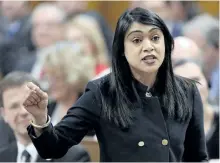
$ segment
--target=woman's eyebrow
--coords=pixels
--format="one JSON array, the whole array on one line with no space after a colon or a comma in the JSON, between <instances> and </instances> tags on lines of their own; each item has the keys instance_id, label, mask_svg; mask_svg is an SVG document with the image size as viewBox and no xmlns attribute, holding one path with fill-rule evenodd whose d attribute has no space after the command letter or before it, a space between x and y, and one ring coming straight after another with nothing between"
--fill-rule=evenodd
<instances>
[{"instance_id":1,"label":"woman's eyebrow","mask_svg":"<svg viewBox=\"0 0 220 163\"><path fill-rule=\"evenodd\" d=\"M129 35L130 35L134 33L143 33L143 31L139 30L136 30L132 31L126 36L129 37Z\"/></svg>"},{"instance_id":2,"label":"woman's eyebrow","mask_svg":"<svg viewBox=\"0 0 220 163\"><path fill-rule=\"evenodd\" d=\"M157 27L153 27L155 28L151 28L148 32L153 32L151 31L157 30L157 31L161 29Z\"/></svg>"},{"instance_id":3,"label":"woman's eyebrow","mask_svg":"<svg viewBox=\"0 0 220 163\"><path fill-rule=\"evenodd\" d=\"M135 31L131 31L127 36L128 38L131 34L136 33L145 33L143 31L139 30L133 30ZM151 28L148 32L149 33L155 30L160 30L160 28L156 27Z\"/></svg>"}]
</instances>

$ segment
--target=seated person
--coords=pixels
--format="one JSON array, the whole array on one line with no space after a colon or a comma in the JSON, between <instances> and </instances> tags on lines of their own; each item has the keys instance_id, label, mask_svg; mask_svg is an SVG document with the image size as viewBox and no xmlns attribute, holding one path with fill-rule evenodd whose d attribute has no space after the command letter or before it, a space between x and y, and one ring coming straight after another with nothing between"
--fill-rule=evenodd
<instances>
[{"instance_id":1,"label":"seated person","mask_svg":"<svg viewBox=\"0 0 220 163\"><path fill-rule=\"evenodd\" d=\"M23 106L24 98L26 96L26 92L23 88L27 82L31 81L34 83L39 84L29 74L21 72L12 72L5 76L0 83L1 107L2 116L5 122L10 126L13 131L15 136L15 140L4 146L0 148L0 162L45 162L49 160L42 159L39 155L37 151L30 139L27 132L27 127L32 117L31 114L26 111ZM84 149L81 145L77 145L69 149L65 156L61 158L56 160L51 160L58 162L75 162L79 161L82 162L86 162L90 161L89 153ZM0 132L1 136L4 136L4 132Z\"/></svg>"},{"instance_id":2,"label":"seated person","mask_svg":"<svg viewBox=\"0 0 220 163\"><path fill-rule=\"evenodd\" d=\"M207 150L209 155L209 159L219 159L219 113L215 110L214 106L208 103L208 93L209 95L208 85L201 68L197 63L191 60L181 59L183 60L180 60L174 64L174 73L181 76L197 81L198 81L197 86L201 95L202 100L203 104L204 114L204 126L206 138Z\"/></svg>"}]
</instances>

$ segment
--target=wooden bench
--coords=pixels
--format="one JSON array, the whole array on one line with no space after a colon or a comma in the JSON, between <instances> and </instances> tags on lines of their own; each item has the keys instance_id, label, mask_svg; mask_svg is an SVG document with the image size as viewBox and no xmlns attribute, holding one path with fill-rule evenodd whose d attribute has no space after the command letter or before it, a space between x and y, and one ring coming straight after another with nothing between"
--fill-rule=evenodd
<instances>
[{"instance_id":1,"label":"wooden bench","mask_svg":"<svg viewBox=\"0 0 220 163\"><path fill-rule=\"evenodd\" d=\"M81 142L80 144L83 145L90 155L92 163L93 162L99 162L100 156L99 144L98 144L97 140L94 139L94 137L90 137L86 136Z\"/></svg>"}]
</instances>

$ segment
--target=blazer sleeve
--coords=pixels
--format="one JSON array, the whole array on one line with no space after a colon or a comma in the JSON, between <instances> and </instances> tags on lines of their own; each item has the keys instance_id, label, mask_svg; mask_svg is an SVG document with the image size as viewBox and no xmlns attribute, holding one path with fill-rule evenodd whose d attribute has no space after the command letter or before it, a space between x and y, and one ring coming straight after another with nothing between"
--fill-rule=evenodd
<instances>
[{"instance_id":1,"label":"blazer sleeve","mask_svg":"<svg viewBox=\"0 0 220 163\"><path fill-rule=\"evenodd\" d=\"M200 94L196 86L194 86L193 91L193 105L192 116L189 123L186 133L184 145L185 149L183 157L183 160L187 162L199 162L208 161L208 157L207 153L205 136L204 131L204 122L203 105L201 99Z\"/></svg>"},{"instance_id":2,"label":"blazer sleeve","mask_svg":"<svg viewBox=\"0 0 220 163\"><path fill-rule=\"evenodd\" d=\"M28 126L28 133L30 137L40 156L45 159L54 159L63 157L67 153L68 149L74 145L79 144L83 137L87 134L88 130L99 127L99 121L101 110L101 104L99 103L98 96L99 91L95 83L89 82L84 93L77 101L68 111L67 114L54 128L52 124L45 128L42 134L38 137L35 136L34 129L32 125Z\"/></svg>"}]
</instances>

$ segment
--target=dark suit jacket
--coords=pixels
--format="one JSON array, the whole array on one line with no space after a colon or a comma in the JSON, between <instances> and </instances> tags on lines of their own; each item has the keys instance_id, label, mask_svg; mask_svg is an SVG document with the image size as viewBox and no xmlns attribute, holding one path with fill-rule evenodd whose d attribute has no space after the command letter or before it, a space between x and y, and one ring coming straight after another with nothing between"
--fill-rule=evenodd
<instances>
[{"instance_id":1,"label":"dark suit jacket","mask_svg":"<svg viewBox=\"0 0 220 163\"><path fill-rule=\"evenodd\" d=\"M89 162L90 160L90 158L88 154L85 150L81 145L79 145L72 148L71 147L67 154L63 157L59 159L54 159L48 160L44 159L39 156L37 158L36 162ZM3 148L0 148L0 162L16 162L17 160L17 158L18 150L16 141L15 141L10 144L9 144Z\"/></svg>"},{"instance_id":2,"label":"dark suit jacket","mask_svg":"<svg viewBox=\"0 0 220 163\"><path fill-rule=\"evenodd\" d=\"M13 131L8 124L4 121L2 117L0 115L0 148L7 145L15 140L15 137Z\"/></svg>"},{"instance_id":3,"label":"dark suit jacket","mask_svg":"<svg viewBox=\"0 0 220 163\"><path fill-rule=\"evenodd\" d=\"M21 24L21 25L18 31L14 36L13 39L8 40L6 39L0 43L0 70L3 76L16 69L16 68L18 61L28 59L30 56L32 59L31 52L35 50L36 47L33 44L31 37L31 24L29 20L29 16L25 16L20 20Z\"/></svg>"},{"instance_id":4,"label":"dark suit jacket","mask_svg":"<svg viewBox=\"0 0 220 163\"><path fill-rule=\"evenodd\" d=\"M206 138L207 142L205 143L207 143L207 147L209 158L210 159L219 159L219 112L215 112L214 117L211 128Z\"/></svg>"},{"instance_id":5,"label":"dark suit jacket","mask_svg":"<svg viewBox=\"0 0 220 163\"><path fill-rule=\"evenodd\" d=\"M195 162L204 161L208 160L205 142L203 123L203 110L200 96L196 86L186 90L188 102L192 108L189 119L185 123L180 123L167 117L162 111L162 110L158 96L146 97L145 95L147 88L142 84L138 82L135 82L135 86L140 96L143 103L143 107L137 107L132 112L135 118L132 125L126 129L121 129L101 115L103 106L101 100L100 89L108 90L109 75L102 78L92 81L87 86L85 92L68 112L61 122L54 127L50 124L39 137L35 137L33 126L28 126L28 132L40 155L44 158L58 158L64 155L69 147L80 142L90 128L94 128L99 142L100 150L100 160L106 162L111 161L116 162L120 161L127 162L153 162L190 161ZM175 77L176 82L179 82L179 78Z\"/></svg>"},{"instance_id":6,"label":"dark suit jacket","mask_svg":"<svg viewBox=\"0 0 220 163\"><path fill-rule=\"evenodd\" d=\"M17 71L21 71L31 73L32 70L34 65L37 60L37 52L35 51L29 52L31 51L26 51L26 53L23 53L20 57L18 61L16 62L15 69Z\"/></svg>"}]
</instances>

